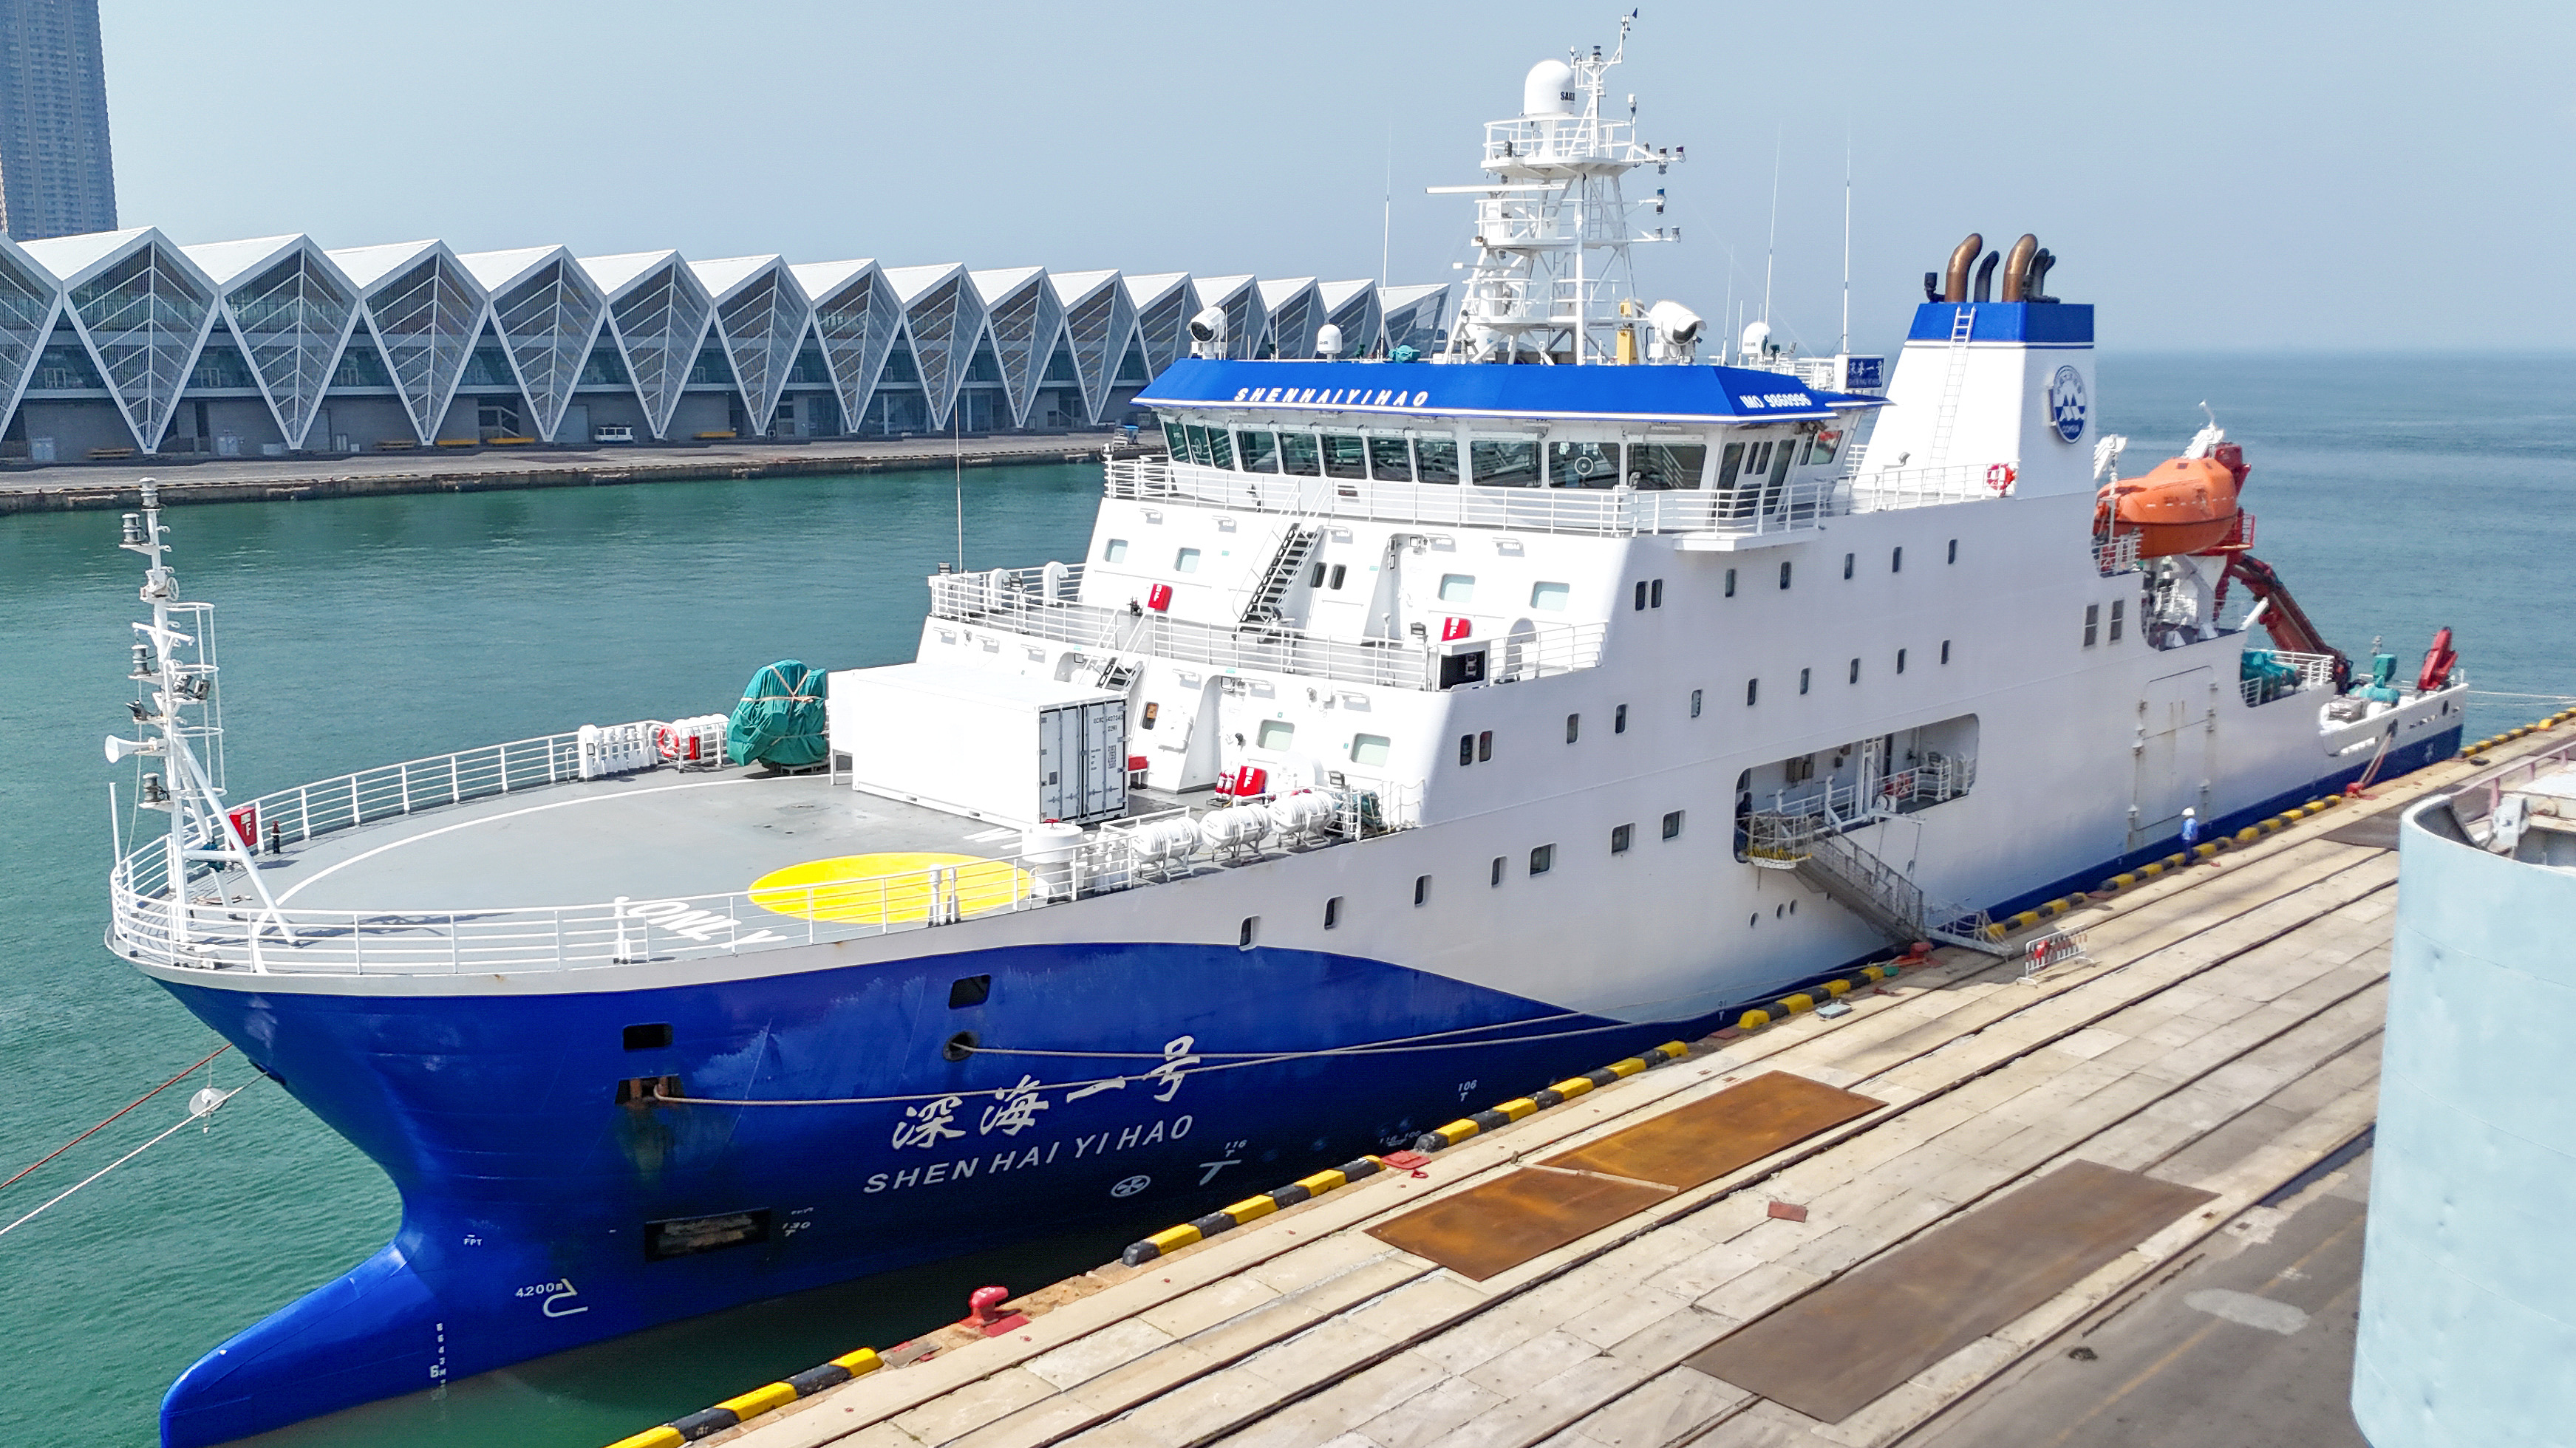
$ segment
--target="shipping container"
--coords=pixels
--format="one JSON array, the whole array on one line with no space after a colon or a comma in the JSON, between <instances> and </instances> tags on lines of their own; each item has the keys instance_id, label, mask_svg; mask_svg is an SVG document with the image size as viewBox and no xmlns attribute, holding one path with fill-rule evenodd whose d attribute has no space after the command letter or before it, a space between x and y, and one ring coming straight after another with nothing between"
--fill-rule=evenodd
<instances>
[{"instance_id":1,"label":"shipping container","mask_svg":"<svg viewBox=\"0 0 2576 1448\"><path fill-rule=\"evenodd\" d=\"M1049 819L1083 824L1124 815L1126 808L1126 697L1093 687L936 664L913 663L832 673L828 697L830 746L847 758L855 789L1021 826Z\"/></svg>"}]
</instances>

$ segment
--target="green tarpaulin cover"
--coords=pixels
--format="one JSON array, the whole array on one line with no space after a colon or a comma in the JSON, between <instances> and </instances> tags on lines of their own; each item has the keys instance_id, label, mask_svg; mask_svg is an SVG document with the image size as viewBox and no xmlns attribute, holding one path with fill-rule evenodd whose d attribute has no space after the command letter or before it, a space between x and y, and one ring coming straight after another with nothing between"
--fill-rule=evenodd
<instances>
[{"instance_id":1,"label":"green tarpaulin cover","mask_svg":"<svg viewBox=\"0 0 2576 1448\"><path fill-rule=\"evenodd\" d=\"M762 667L749 681L728 726L728 750L735 764L765 763L784 769L808 768L824 763L828 754L826 699L827 675L796 660L784 660Z\"/></svg>"}]
</instances>

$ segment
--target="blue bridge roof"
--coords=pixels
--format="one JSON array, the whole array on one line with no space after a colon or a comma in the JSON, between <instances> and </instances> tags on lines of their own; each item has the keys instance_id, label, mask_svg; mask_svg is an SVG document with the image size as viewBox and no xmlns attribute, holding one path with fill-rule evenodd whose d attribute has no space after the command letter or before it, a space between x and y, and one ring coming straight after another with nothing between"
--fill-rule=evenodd
<instances>
[{"instance_id":1,"label":"blue bridge roof","mask_svg":"<svg viewBox=\"0 0 2576 1448\"><path fill-rule=\"evenodd\" d=\"M1705 365L1574 366L1293 361L1221 361L1186 359L1172 365L1134 400L1138 406L1216 406L1320 412L1381 412L1425 416L1706 422L1827 417L1836 409L1883 405L1883 399L1809 389L1792 375Z\"/></svg>"}]
</instances>

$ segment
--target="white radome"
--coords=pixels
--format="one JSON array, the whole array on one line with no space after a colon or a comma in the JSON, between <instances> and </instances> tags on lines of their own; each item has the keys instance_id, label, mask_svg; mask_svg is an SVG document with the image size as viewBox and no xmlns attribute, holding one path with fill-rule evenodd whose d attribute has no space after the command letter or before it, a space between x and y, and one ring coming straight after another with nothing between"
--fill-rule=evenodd
<instances>
[{"instance_id":1,"label":"white radome","mask_svg":"<svg viewBox=\"0 0 2576 1448\"><path fill-rule=\"evenodd\" d=\"M1566 62L1550 58L1533 65L1525 77L1522 110L1524 117L1572 115L1575 105L1575 72Z\"/></svg>"}]
</instances>

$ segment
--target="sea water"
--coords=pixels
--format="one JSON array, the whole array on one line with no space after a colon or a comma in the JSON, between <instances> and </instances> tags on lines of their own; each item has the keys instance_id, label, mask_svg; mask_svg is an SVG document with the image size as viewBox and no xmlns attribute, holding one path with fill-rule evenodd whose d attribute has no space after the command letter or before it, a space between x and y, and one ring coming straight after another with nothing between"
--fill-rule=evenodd
<instances>
[{"instance_id":1,"label":"sea water","mask_svg":"<svg viewBox=\"0 0 2576 1448\"><path fill-rule=\"evenodd\" d=\"M909 658L925 601L921 578L957 553L959 485L947 470L908 474L178 507L168 513L184 595L216 602L229 770L237 797L376 764L601 721L723 711L756 666L786 656L838 668ZM2256 545L2331 639L2357 656L2381 635L2410 679L2434 628L2450 624L2477 689L2534 695L2576 695L2567 608L2576 583L2576 357L2447 362L2343 357L2113 357L2100 364L2098 426L2129 435L2128 475L2180 450L2210 405L2253 464L2245 502L2260 518ZM216 1086L249 1086L203 1130L185 1130L0 1241L0 1443L41 1442L68 1433L105 1448L152 1444L159 1397L174 1375L225 1337L365 1258L394 1231L398 1202L379 1171L230 1053L211 1070ZM0 517L0 1065L0 1178L13 1173L220 1043L160 990L102 949L110 777L98 741L121 726L139 559L115 550L113 513ZM555 1445L590 1448L861 1346L883 1347L963 1315L967 1291L995 1281L1023 1291L1103 1261L1161 1220L1139 1220L711 1315L305 1424L260 1441L273 1445ZM1099 494L1096 467L972 469L962 483L965 563L979 569L1078 556ZM180 1120L201 1074L0 1194L2 1225ZM2555 709L2551 702L2480 694L2469 706L2472 739Z\"/></svg>"}]
</instances>

